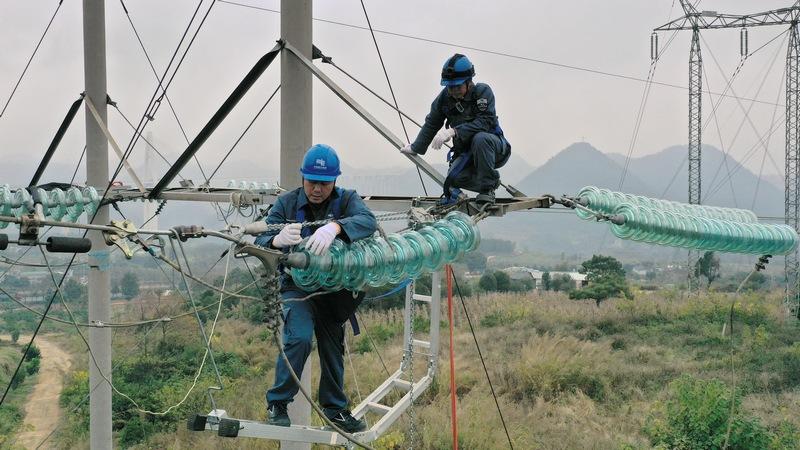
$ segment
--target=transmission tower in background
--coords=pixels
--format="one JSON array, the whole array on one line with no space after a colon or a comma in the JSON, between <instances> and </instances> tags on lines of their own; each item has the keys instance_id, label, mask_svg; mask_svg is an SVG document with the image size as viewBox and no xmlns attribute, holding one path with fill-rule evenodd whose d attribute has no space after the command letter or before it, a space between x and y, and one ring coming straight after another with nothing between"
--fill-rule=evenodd
<instances>
[{"instance_id":1,"label":"transmission tower in background","mask_svg":"<svg viewBox=\"0 0 800 450\"><path fill-rule=\"evenodd\" d=\"M747 28L757 26L790 25L786 64L786 125L785 188L785 223L798 230L800 209L798 202L800 195L798 179L798 151L800 147L800 119L800 78L798 74L800 66L800 43L798 39L797 28L800 15L800 0L789 7L745 15L720 14L715 11L699 11L687 0L680 0L685 15L653 30L654 32L667 31L692 30L692 38L689 63L689 203L699 204L701 197L701 127L702 61L699 42L699 30L706 29L737 28L743 30L740 34L741 58L747 58ZM800 319L800 269L797 249L785 257L785 302L792 314ZM690 253L689 275L691 289L692 267L696 258Z\"/></svg>"}]
</instances>

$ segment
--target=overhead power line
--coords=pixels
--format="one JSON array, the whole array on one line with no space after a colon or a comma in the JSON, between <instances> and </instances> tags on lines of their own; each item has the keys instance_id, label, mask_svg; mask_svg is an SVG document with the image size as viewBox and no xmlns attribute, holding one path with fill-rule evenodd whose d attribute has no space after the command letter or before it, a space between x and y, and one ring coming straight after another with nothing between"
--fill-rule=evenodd
<instances>
[{"instance_id":1,"label":"overhead power line","mask_svg":"<svg viewBox=\"0 0 800 450\"><path fill-rule=\"evenodd\" d=\"M487 49L428 38L384 30L373 29L375 33L379 33L408 39L437 44L499 56L561 68L585 72L593 74L639 82L648 83L647 79L639 77L604 71L592 68L562 63ZM281 13L278 10L225 0L217 0L221 3L273 13ZM314 21L369 31L368 27L325 19L313 18ZM648 81L652 84L679 89L686 91L688 87L675 84L657 81ZM774 103L762 100L746 98L739 99L769 105L774 105ZM704 91L705 93L719 96L723 94ZM725 95L727 97L738 98L732 95ZM785 106L781 104L777 106Z\"/></svg>"},{"instance_id":2,"label":"overhead power line","mask_svg":"<svg viewBox=\"0 0 800 450\"><path fill-rule=\"evenodd\" d=\"M3 116L12 99L27 71L31 63L49 30L64 0L60 0L42 35L36 45L13 89L2 109L0 112L0 117Z\"/></svg>"}]
</instances>

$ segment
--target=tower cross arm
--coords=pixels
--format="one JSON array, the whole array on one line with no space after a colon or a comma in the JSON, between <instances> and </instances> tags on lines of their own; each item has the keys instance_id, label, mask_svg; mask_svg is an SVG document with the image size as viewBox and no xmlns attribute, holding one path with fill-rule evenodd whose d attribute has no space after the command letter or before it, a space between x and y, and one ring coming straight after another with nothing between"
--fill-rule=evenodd
<instances>
[{"instance_id":1,"label":"tower cross arm","mask_svg":"<svg viewBox=\"0 0 800 450\"><path fill-rule=\"evenodd\" d=\"M800 5L796 4L792 6L758 13L744 15L722 14L712 11L705 11L699 12L694 10L679 18L658 27L653 31L690 30L695 28L703 29L736 28L775 25L787 25L797 21L800 17Z\"/></svg>"}]
</instances>

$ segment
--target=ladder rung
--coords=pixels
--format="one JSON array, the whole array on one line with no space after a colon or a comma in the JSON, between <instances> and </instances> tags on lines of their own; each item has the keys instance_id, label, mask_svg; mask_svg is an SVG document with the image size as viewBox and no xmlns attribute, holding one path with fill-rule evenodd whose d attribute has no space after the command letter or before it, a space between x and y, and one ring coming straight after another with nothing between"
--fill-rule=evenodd
<instances>
[{"instance_id":1,"label":"ladder rung","mask_svg":"<svg viewBox=\"0 0 800 450\"><path fill-rule=\"evenodd\" d=\"M412 341L412 346L417 346L425 348L430 348L430 343L431 342L414 339Z\"/></svg>"},{"instance_id":2,"label":"ladder rung","mask_svg":"<svg viewBox=\"0 0 800 450\"><path fill-rule=\"evenodd\" d=\"M412 297L415 300L423 302L430 303L431 301L431 296L427 295L417 294L413 294Z\"/></svg>"},{"instance_id":3,"label":"ladder rung","mask_svg":"<svg viewBox=\"0 0 800 450\"><path fill-rule=\"evenodd\" d=\"M385 414L391 411L392 407L378 403L373 402L369 402L367 405L369 409L373 411L378 413Z\"/></svg>"},{"instance_id":4,"label":"ladder rung","mask_svg":"<svg viewBox=\"0 0 800 450\"><path fill-rule=\"evenodd\" d=\"M410 382L400 379L395 379L393 382L394 386L403 390L408 391L410 390L412 385Z\"/></svg>"}]
</instances>

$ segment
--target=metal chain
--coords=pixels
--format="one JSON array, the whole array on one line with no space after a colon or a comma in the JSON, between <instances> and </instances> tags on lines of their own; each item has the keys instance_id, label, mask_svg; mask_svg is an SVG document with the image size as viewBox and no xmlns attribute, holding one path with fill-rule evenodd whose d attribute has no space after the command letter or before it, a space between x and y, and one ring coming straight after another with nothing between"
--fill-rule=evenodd
<instances>
[{"instance_id":1,"label":"metal chain","mask_svg":"<svg viewBox=\"0 0 800 450\"><path fill-rule=\"evenodd\" d=\"M262 275L261 282L262 280L263 304L262 308L263 316L263 321L269 330L273 332L278 331L281 315L280 285L279 278L275 272L270 272Z\"/></svg>"},{"instance_id":2,"label":"metal chain","mask_svg":"<svg viewBox=\"0 0 800 450\"><path fill-rule=\"evenodd\" d=\"M414 295L415 293L416 281L412 281L410 285L411 298L410 305L409 337L408 348L409 365L408 366L410 388L409 389L410 403L407 411L410 418L411 424L409 430L409 443L408 450L413 450L415 438L417 433L416 426L416 417L414 409L414 393L413 389L414 379L414 344L414 317L416 309Z\"/></svg>"},{"instance_id":3,"label":"metal chain","mask_svg":"<svg viewBox=\"0 0 800 450\"><path fill-rule=\"evenodd\" d=\"M387 221L406 220L409 216L409 211L403 212L391 212L375 215L376 221ZM301 227L315 227L325 225L335 220L333 219L323 219L321 220L304 222L300 222ZM285 223L267 224L266 231L281 231L284 227L297 222Z\"/></svg>"}]
</instances>

